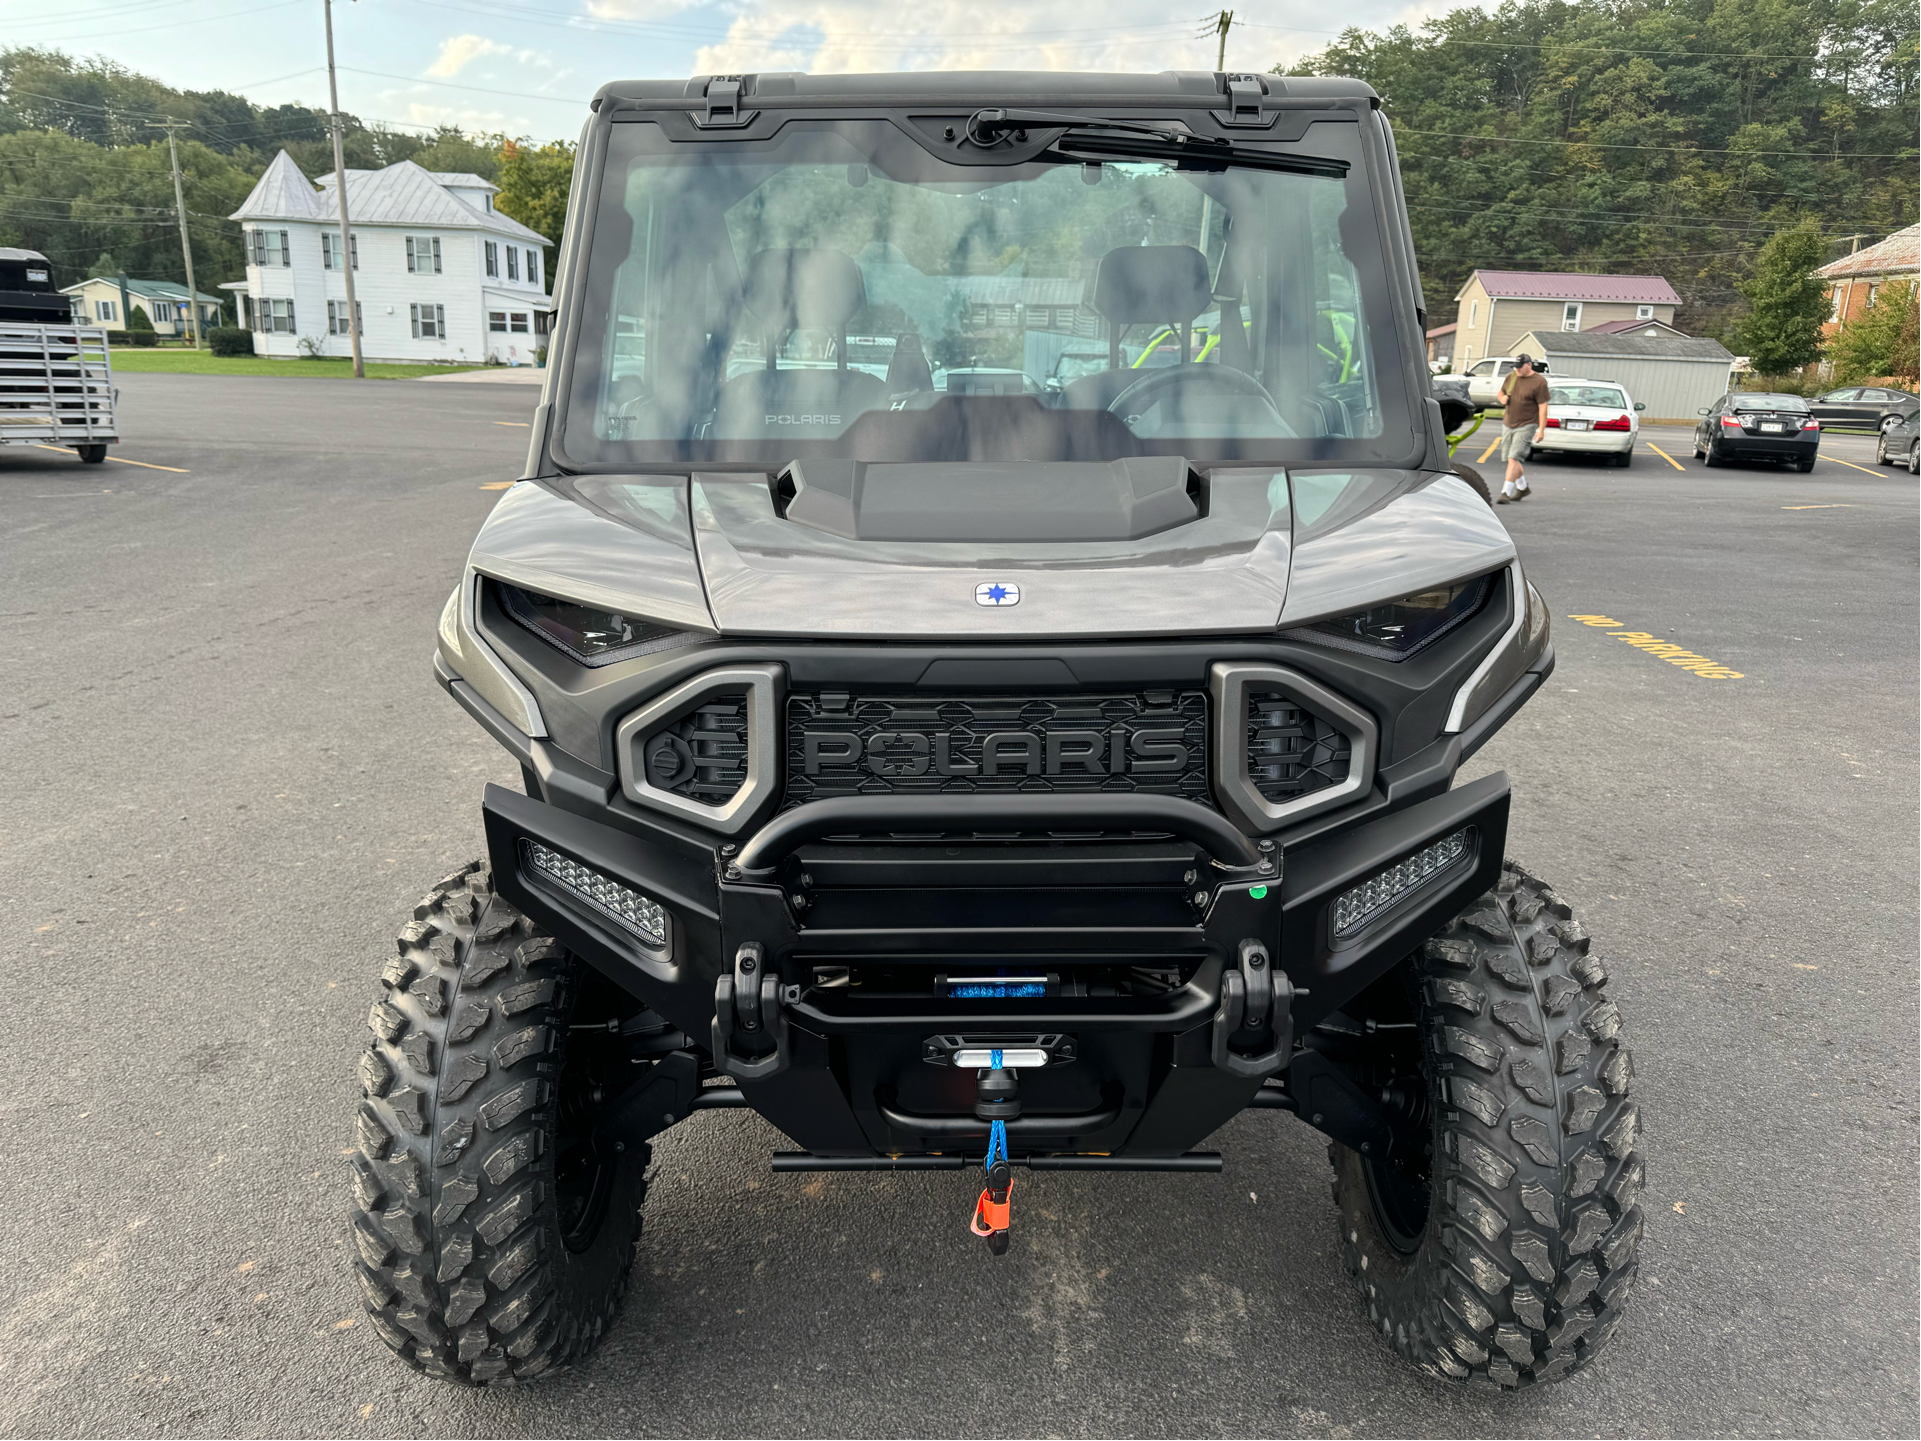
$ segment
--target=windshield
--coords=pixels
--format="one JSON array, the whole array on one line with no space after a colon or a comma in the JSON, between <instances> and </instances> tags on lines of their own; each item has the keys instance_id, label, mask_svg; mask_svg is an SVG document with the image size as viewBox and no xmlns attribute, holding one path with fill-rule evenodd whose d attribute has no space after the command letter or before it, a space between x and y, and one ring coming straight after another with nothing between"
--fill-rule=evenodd
<instances>
[{"instance_id":1,"label":"windshield","mask_svg":"<svg viewBox=\"0 0 1921 1441\"><path fill-rule=\"evenodd\" d=\"M1558 385L1550 388L1550 404L1554 406L1584 406L1626 408L1627 402L1624 394L1618 387L1601 385Z\"/></svg>"},{"instance_id":2,"label":"windshield","mask_svg":"<svg viewBox=\"0 0 1921 1441\"><path fill-rule=\"evenodd\" d=\"M790 122L772 140L672 143L654 122L615 123L594 227L563 442L569 463L595 465L704 460L778 468L794 458L1095 460L1164 453L1212 459L1364 461L1406 452L1412 427L1395 365L1394 329L1354 123L1315 123L1299 150L1352 161L1347 179L1156 161L1053 159L1008 166L959 166L937 157L887 121Z\"/></svg>"}]
</instances>

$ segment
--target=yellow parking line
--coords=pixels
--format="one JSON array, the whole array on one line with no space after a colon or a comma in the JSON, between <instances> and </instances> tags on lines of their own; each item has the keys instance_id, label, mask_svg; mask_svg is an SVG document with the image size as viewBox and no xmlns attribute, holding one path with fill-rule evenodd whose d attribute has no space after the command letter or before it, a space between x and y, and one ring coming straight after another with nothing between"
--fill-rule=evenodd
<instances>
[{"instance_id":1,"label":"yellow parking line","mask_svg":"<svg viewBox=\"0 0 1921 1441\"><path fill-rule=\"evenodd\" d=\"M1781 506L1782 510L1789 511L1800 511L1830 508L1856 508L1850 504L1810 504L1804 505Z\"/></svg>"},{"instance_id":2,"label":"yellow parking line","mask_svg":"<svg viewBox=\"0 0 1921 1441\"><path fill-rule=\"evenodd\" d=\"M1672 457L1651 442L1647 442L1649 448L1659 455L1674 468L1679 471L1685 471L1685 467L1678 462Z\"/></svg>"},{"instance_id":3,"label":"yellow parking line","mask_svg":"<svg viewBox=\"0 0 1921 1441\"><path fill-rule=\"evenodd\" d=\"M155 464L112 455L104 458L115 463L127 464L174 473L192 473L186 469ZM36 447L69 454L78 454L72 448L36 443Z\"/></svg>"},{"instance_id":4,"label":"yellow parking line","mask_svg":"<svg viewBox=\"0 0 1921 1441\"><path fill-rule=\"evenodd\" d=\"M493 424L500 426L505 426L521 428L530 428L530 423L520 422L514 422L494 421Z\"/></svg>"},{"instance_id":5,"label":"yellow parking line","mask_svg":"<svg viewBox=\"0 0 1921 1441\"><path fill-rule=\"evenodd\" d=\"M510 481L485 483L478 488L488 491L498 491L510 488L516 482Z\"/></svg>"},{"instance_id":6,"label":"yellow parking line","mask_svg":"<svg viewBox=\"0 0 1921 1441\"><path fill-rule=\"evenodd\" d=\"M1832 456L1823 456L1818 457L1832 462L1848 466L1879 478L1886 478L1886 472L1882 470L1876 470L1860 466L1853 463L1844 461Z\"/></svg>"},{"instance_id":7,"label":"yellow parking line","mask_svg":"<svg viewBox=\"0 0 1921 1441\"><path fill-rule=\"evenodd\" d=\"M1497 435L1484 452L1479 457L1477 463L1486 463L1500 443L1500 437Z\"/></svg>"}]
</instances>

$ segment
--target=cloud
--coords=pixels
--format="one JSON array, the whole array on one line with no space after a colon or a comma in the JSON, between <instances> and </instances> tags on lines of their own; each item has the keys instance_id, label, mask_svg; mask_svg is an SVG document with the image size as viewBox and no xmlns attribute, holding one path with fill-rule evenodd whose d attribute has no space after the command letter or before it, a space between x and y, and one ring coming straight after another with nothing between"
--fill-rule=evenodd
<instances>
[{"instance_id":1,"label":"cloud","mask_svg":"<svg viewBox=\"0 0 1921 1441\"><path fill-rule=\"evenodd\" d=\"M442 43L440 53L426 71L429 77L450 78L457 75L472 61L490 54L511 54L514 50L511 46L469 33L450 37Z\"/></svg>"}]
</instances>

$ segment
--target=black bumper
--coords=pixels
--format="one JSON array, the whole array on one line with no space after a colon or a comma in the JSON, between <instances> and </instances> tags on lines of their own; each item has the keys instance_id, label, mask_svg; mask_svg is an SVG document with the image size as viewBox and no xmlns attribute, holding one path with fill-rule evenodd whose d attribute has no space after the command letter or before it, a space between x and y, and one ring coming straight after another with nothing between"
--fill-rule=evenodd
<instances>
[{"instance_id":1,"label":"black bumper","mask_svg":"<svg viewBox=\"0 0 1921 1441\"><path fill-rule=\"evenodd\" d=\"M979 814L890 816L885 806L810 815L801 806L719 853L670 830L651 837L595 820L584 796L568 795L565 809L490 785L483 810L497 889L580 955L733 1068L749 1102L816 1157L978 1152L988 1129L974 1114L974 1072L938 1063L950 1045L1044 1040L1059 1063L1022 1074L1023 1114L1009 1129L1016 1154L1178 1157L1251 1102L1286 1050L1249 1061L1237 1025L1247 946L1260 948L1286 976L1295 1035L1335 1012L1495 882L1504 850L1510 787L1500 773L1277 851L1260 849L1206 808L1175 800L1142 809L1113 796L1112 815L1053 814L1049 797L994 801ZM649 947L529 860L535 843L656 900L669 916L665 945ZM1374 914L1337 935L1332 919L1336 899L1442 838L1464 834L1460 855ZM764 958L770 1026L751 1038L735 1031L729 1004L737 960L750 945ZM994 842L894 839L856 843L823 840L834 833L884 837L911 829L949 833L1135 831L1157 839ZM1044 996L962 1000L961 975L1044 976Z\"/></svg>"}]
</instances>

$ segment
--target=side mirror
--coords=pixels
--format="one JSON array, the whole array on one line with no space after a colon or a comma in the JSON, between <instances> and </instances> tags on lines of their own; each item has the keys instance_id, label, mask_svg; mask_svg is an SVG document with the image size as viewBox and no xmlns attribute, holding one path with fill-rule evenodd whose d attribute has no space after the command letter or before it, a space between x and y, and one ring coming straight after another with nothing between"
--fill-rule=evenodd
<instances>
[{"instance_id":1,"label":"side mirror","mask_svg":"<svg viewBox=\"0 0 1921 1441\"><path fill-rule=\"evenodd\" d=\"M1708 415L1711 413L1709 408L1702 408L1697 411L1697 414L1704 416ZM1637 406L1637 410L1641 407Z\"/></svg>"},{"instance_id":2,"label":"side mirror","mask_svg":"<svg viewBox=\"0 0 1921 1441\"><path fill-rule=\"evenodd\" d=\"M1635 403L1634 410L1638 412L1645 411L1646 407L1645 403Z\"/></svg>"}]
</instances>

